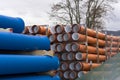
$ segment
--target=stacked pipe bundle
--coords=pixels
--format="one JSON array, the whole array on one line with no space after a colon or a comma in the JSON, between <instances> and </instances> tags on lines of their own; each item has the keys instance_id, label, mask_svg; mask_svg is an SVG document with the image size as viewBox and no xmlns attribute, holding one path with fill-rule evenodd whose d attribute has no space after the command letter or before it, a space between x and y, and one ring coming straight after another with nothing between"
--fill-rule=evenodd
<instances>
[{"instance_id":1,"label":"stacked pipe bundle","mask_svg":"<svg viewBox=\"0 0 120 80\"><path fill-rule=\"evenodd\" d=\"M51 34L50 29L46 26L48 25L34 25L32 26L26 26L23 32L24 34L35 35L45 35L49 36Z\"/></svg>"},{"instance_id":2,"label":"stacked pipe bundle","mask_svg":"<svg viewBox=\"0 0 120 80\"><path fill-rule=\"evenodd\" d=\"M20 18L15 18L3 16L0 16L0 27L3 28L13 28L13 32L15 32L16 33L4 32L0 32L0 52L0 80L40 80L38 79L45 80L60 80L59 76L50 76L51 72L53 75L53 72L55 69L56 71L59 66L59 60L56 56L40 55L34 55L34 51L39 50L50 50L50 42L47 36L37 36L29 35L19 34L17 33L22 33L24 25L24 21ZM32 55L31 55L28 53L32 51ZM26 54L27 52L27 56Z\"/></svg>"},{"instance_id":3,"label":"stacked pipe bundle","mask_svg":"<svg viewBox=\"0 0 120 80\"><path fill-rule=\"evenodd\" d=\"M74 80L79 77L80 77L84 74L85 74L89 71L95 68L100 66L101 64L102 63L110 57L116 55L118 50L119 44L119 38L114 36L110 36L91 29L88 29L83 26L76 24L75 24L71 26L69 25L66 26L62 25L56 25L55 27L51 27L51 32L53 34L49 36L49 39L51 43L51 49L56 52L56 55L60 58L61 62L60 67L58 71L58 74L61 76L62 80L66 80L66 79L70 80Z\"/></svg>"}]
</instances>

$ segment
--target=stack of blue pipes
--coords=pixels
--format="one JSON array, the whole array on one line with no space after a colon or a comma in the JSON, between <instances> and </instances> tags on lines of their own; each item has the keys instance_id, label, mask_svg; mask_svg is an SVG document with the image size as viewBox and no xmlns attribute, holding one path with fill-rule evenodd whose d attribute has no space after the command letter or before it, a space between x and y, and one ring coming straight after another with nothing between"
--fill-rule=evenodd
<instances>
[{"instance_id":1,"label":"stack of blue pipes","mask_svg":"<svg viewBox=\"0 0 120 80\"><path fill-rule=\"evenodd\" d=\"M57 70L59 66L59 60L56 56L40 55L23 55L24 53L22 52L28 52L38 50L50 50L50 42L47 36L37 36L27 35L21 34L24 29L25 25L24 21L20 18L16 18L0 15L0 28L11 28L13 29L13 33L9 32L0 32L0 80L60 80L59 76L55 75L53 76L49 76L51 75L45 74L43 75L42 73L48 72L53 70ZM17 53L18 52L20 53Z\"/></svg>"}]
</instances>

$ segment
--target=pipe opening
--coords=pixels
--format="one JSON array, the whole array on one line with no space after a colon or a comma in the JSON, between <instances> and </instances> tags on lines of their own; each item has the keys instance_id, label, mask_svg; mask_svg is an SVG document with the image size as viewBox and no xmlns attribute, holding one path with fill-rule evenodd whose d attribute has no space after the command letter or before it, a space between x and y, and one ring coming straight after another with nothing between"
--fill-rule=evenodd
<instances>
[{"instance_id":1,"label":"pipe opening","mask_svg":"<svg viewBox=\"0 0 120 80\"><path fill-rule=\"evenodd\" d=\"M76 60L82 60L82 55L79 51L78 54L77 52L75 56Z\"/></svg>"},{"instance_id":2,"label":"pipe opening","mask_svg":"<svg viewBox=\"0 0 120 80\"><path fill-rule=\"evenodd\" d=\"M67 53L63 53L61 57L62 60L67 60Z\"/></svg>"},{"instance_id":3,"label":"pipe opening","mask_svg":"<svg viewBox=\"0 0 120 80\"><path fill-rule=\"evenodd\" d=\"M61 69L65 71L66 69L67 71L68 65L67 63L66 63L62 63L61 68Z\"/></svg>"},{"instance_id":4,"label":"pipe opening","mask_svg":"<svg viewBox=\"0 0 120 80\"><path fill-rule=\"evenodd\" d=\"M70 26L66 26L65 28L65 32L68 33L72 31L72 28Z\"/></svg>"},{"instance_id":5,"label":"pipe opening","mask_svg":"<svg viewBox=\"0 0 120 80\"><path fill-rule=\"evenodd\" d=\"M63 31L62 26L58 25L57 25L56 28L56 32L58 33L62 33L62 29Z\"/></svg>"},{"instance_id":6,"label":"pipe opening","mask_svg":"<svg viewBox=\"0 0 120 80\"><path fill-rule=\"evenodd\" d=\"M79 40L79 34L77 33L73 33L72 35L72 39L75 40Z\"/></svg>"},{"instance_id":7,"label":"pipe opening","mask_svg":"<svg viewBox=\"0 0 120 80\"><path fill-rule=\"evenodd\" d=\"M77 63L75 66L75 70L80 71L82 67L80 63Z\"/></svg>"},{"instance_id":8,"label":"pipe opening","mask_svg":"<svg viewBox=\"0 0 120 80\"><path fill-rule=\"evenodd\" d=\"M69 53L67 57L69 61L70 60L73 60L74 56L74 54L73 53Z\"/></svg>"},{"instance_id":9,"label":"pipe opening","mask_svg":"<svg viewBox=\"0 0 120 80\"><path fill-rule=\"evenodd\" d=\"M34 33L38 33L39 29L38 27L40 26L34 26L33 29Z\"/></svg>"},{"instance_id":10,"label":"pipe opening","mask_svg":"<svg viewBox=\"0 0 120 80\"><path fill-rule=\"evenodd\" d=\"M78 25L74 25L73 28L73 32L79 32L79 26Z\"/></svg>"},{"instance_id":11,"label":"pipe opening","mask_svg":"<svg viewBox=\"0 0 120 80\"><path fill-rule=\"evenodd\" d=\"M72 70L76 69L75 68L74 65L76 64L74 63L70 63L69 65L69 69Z\"/></svg>"},{"instance_id":12,"label":"pipe opening","mask_svg":"<svg viewBox=\"0 0 120 80\"><path fill-rule=\"evenodd\" d=\"M57 51L59 52L63 51L63 47L62 44L58 44L57 47Z\"/></svg>"},{"instance_id":13,"label":"pipe opening","mask_svg":"<svg viewBox=\"0 0 120 80\"><path fill-rule=\"evenodd\" d=\"M49 38L50 42L54 42L55 40L55 35L50 35Z\"/></svg>"},{"instance_id":14,"label":"pipe opening","mask_svg":"<svg viewBox=\"0 0 120 80\"><path fill-rule=\"evenodd\" d=\"M66 51L70 52L71 50L71 44L69 43L68 45L67 43L65 47Z\"/></svg>"},{"instance_id":15,"label":"pipe opening","mask_svg":"<svg viewBox=\"0 0 120 80\"><path fill-rule=\"evenodd\" d=\"M69 41L69 39L70 39L68 34L64 34L63 37L64 42L65 41Z\"/></svg>"},{"instance_id":16,"label":"pipe opening","mask_svg":"<svg viewBox=\"0 0 120 80\"><path fill-rule=\"evenodd\" d=\"M72 45L72 51L74 51L74 52L78 50L78 45L74 43Z\"/></svg>"},{"instance_id":17,"label":"pipe opening","mask_svg":"<svg viewBox=\"0 0 120 80\"><path fill-rule=\"evenodd\" d=\"M73 72L70 72L70 77L71 79L75 79L77 77L75 72L71 71Z\"/></svg>"},{"instance_id":18,"label":"pipe opening","mask_svg":"<svg viewBox=\"0 0 120 80\"><path fill-rule=\"evenodd\" d=\"M57 40L60 42L62 42L63 41L62 34L60 34L57 36Z\"/></svg>"},{"instance_id":19,"label":"pipe opening","mask_svg":"<svg viewBox=\"0 0 120 80\"><path fill-rule=\"evenodd\" d=\"M51 47L51 50L55 51L56 49L56 44L52 44L54 45L51 45L50 49Z\"/></svg>"},{"instance_id":20,"label":"pipe opening","mask_svg":"<svg viewBox=\"0 0 120 80\"><path fill-rule=\"evenodd\" d=\"M65 74L63 75L65 79L69 79L69 73L71 72L67 71L63 73Z\"/></svg>"},{"instance_id":21,"label":"pipe opening","mask_svg":"<svg viewBox=\"0 0 120 80\"><path fill-rule=\"evenodd\" d=\"M79 71L81 72L78 72L78 77L80 78L84 75L83 71Z\"/></svg>"}]
</instances>

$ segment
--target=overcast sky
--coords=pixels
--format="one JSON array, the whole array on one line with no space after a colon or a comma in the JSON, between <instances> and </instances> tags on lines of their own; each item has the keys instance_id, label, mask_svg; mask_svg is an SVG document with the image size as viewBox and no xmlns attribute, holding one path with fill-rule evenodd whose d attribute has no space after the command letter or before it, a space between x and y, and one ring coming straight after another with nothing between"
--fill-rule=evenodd
<instances>
[{"instance_id":1,"label":"overcast sky","mask_svg":"<svg viewBox=\"0 0 120 80\"><path fill-rule=\"evenodd\" d=\"M16 17L20 17L24 19L26 25L40 24L42 25L44 24L51 25L52 21L48 19L50 18L49 17L47 13L48 12L50 11L50 7L52 4L57 2L61 0L0 0L0 14L5 15ZM109 19L107 22L107 29L112 30L120 30L120 3L118 3L113 6L115 7L114 14L117 16L112 16L111 15L112 19Z\"/></svg>"}]
</instances>

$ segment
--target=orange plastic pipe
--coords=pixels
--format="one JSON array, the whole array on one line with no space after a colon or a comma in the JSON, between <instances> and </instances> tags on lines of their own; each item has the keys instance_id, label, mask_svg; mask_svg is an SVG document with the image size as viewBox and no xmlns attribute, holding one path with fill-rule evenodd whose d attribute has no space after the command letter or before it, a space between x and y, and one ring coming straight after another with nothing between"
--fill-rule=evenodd
<instances>
[{"instance_id":1,"label":"orange plastic pipe","mask_svg":"<svg viewBox=\"0 0 120 80\"><path fill-rule=\"evenodd\" d=\"M29 32L29 26L26 26L23 32L23 34L28 34Z\"/></svg>"},{"instance_id":2,"label":"orange plastic pipe","mask_svg":"<svg viewBox=\"0 0 120 80\"><path fill-rule=\"evenodd\" d=\"M86 53L86 49L87 49L85 45L82 45L78 43L73 43L71 44L72 48L72 51L77 52L78 51L82 51L80 52ZM96 47L88 46L88 53L97 53L97 48ZM104 55L105 53L105 49L99 48L98 47L98 51L100 55Z\"/></svg>"},{"instance_id":3,"label":"orange plastic pipe","mask_svg":"<svg viewBox=\"0 0 120 80\"><path fill-rule=\"evenodd\" d=\"M78 71L82 70L83 71L90 71L90 70L98 67L102 64L96 63L89 64L91 63L77 62L79 63L75 64L75 70Z\"/></svg>"},{"instance_id":4,"label":"orange plastic pipe","mask_svg":"<svg viewBox=\"0 0 120 80\"><path fill-rule=\"evenodd\" d=\"M112 57L116 55L117 54L119 53L116 52L110 52L112 53L108 52L108 56Z\"/></svg>"},{"instance_id":5,"label":"orange plastic pipe","mask_svg":"<svg viewBox=\"0 0 120 80\"><path fill-rule=\"evenodd\" d=\"M87 54L85 53L81 53L80 52L76 53L76 56L75 56L77 60L81 60L85 61L86 59ZM94 54L88 54L88 60L90 61L97 62L98 55ZM99 61L101 62L106 60L106 56L100 55L99 56Z\"/></svg>"},{"instance_id":6,"label":"orange plastic pipe","mask_svg":"<svg viewBox=\"0 0 120 80\"><path fill-rule=\"evenodd\" d=\"M31 28L31 31L35 34L50 35L51 34L50 29L44 26L37 25L33 25Z\"/></svg>"},{"instance_id":7,"label":"orange plastic pipe","mask_svg":"<svg viewBox=\"0 0 120 80\"><path fill-rule=\"evenodd\" d=\"M115 42L107 41L108 46L111 46L111 43L113 47L117 47L119 43L120 42Z\"/></svg>"},{"instance_id":8,"label":"orange plastic pipe","mask_svg":"<svg viewBox=\"0 0 120 80\"><path fill-rule=\"evenodd\" d=\"M112 48L108 47L107 50L108 52L113 51L111 52L116 52L120 49L114 47Z\"/></svg>"},{"instance_id":9,"label":"orange plastic pipe","mask_svg":"<svg viewBox=\"0 0 120 80\"><path fill-rule=\"evenodd\" d=\"M49 36L49 39L51 43L55 43L58 42L57 37L57 35L55 34L53 34Z\"/></svg>"},{"instance_id":10,"label":"orange plastic pipe","mask_svg":"<svg viewBox=\"0 0 120 80\"><path fill-rule=\"evenodd\" d=\"M72 32L77 32L78 33L85 34L85 27L78 24L74 24L73 26L72 24ZM96 37L97 32L95 30L89 29L87 27L87 30L88 36L95 37ZM101 39L105 40L105 34L98 32L98 38Z\"/></svg>"},{"instance_id":11,"label":"orange plastic pipe","mask_svg":"<svg viewBox=\"0 0 120 80\"><path fill-rule=\"evenodd\" d=\"M60 66L60 70L64 71L68 70L69 66L67 62L61 62Z\"/></svg>"},{"instance_id":12,"label":"orange plastic pipe","mask_svg":"<svg viewBox=\"0 0 120 80\"><path fill-rule=\"evenodd\" d=\"M63 36L63 41L68 42L73 42L73 40L71 34L67 33L64 33Z\"/></svg>"},{"instance_id":13,"label":"orange plastic pipe","mask_svg":"<svg viewBox=\"0 0 120 80\"><path fill-rule=\"evenodd\" d=\"M107 40L110 41L111 41L111 39L114 41L119 41L120 38L116 36L113 36L107 35Z\"/></svg>"},{"instance_id":14,"label":"orange plastic pipe","mask_svg":"<svg viewBox=\"0 0 120 80\"><path fill-rule=\"evenodd\" d=\"M78 33L74 33L72 36L72 39L76 41L83 42L87 41L86 40L86 36ZM90 44L97 44L97 39L92 37L87 36L88 42ZM100 47L101 46L105 46L105 41L99 39L98 42Z\"/></svg>"},{"instance_id":15,"label":"orange plastic pipe","mask_svg":"<svg viewBox=\"0 0 120 80\"><path fill-rule=\"evenodd\" d=\"M64 52L65 50L65 44L60 43L56 43L55 50L57 52Z\"/></svg>"},{"instance_id":16,"label":"orange plastic pipe","mask_svg":"<svg viewBox=\"0 0 120 80\"><path fill-rule=\"evenodd\" d=\"M55 33L59 34L65 32L64 26L62 25L56 25L54 28Z\"/></svg>"}]
</instances>

